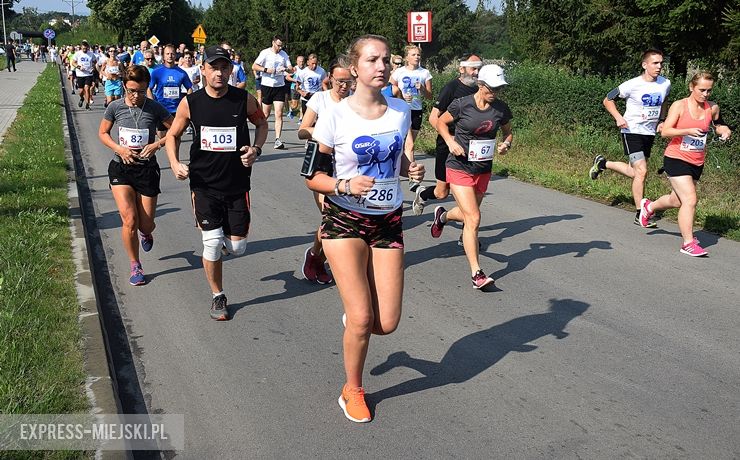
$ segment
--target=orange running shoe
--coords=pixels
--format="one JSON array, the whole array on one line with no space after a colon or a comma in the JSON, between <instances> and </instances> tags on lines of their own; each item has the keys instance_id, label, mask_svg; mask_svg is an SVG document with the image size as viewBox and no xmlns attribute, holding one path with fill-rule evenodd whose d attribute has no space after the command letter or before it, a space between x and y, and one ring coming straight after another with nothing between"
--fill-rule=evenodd
<instances>
[{"instance_id":1,"label":"orange running shoe","mask_svg":"<svg viewBox=\"0 0 740 460\"><path fill-rule=\"evenodd\" d=\"M346 383L343 388L338 402L346 417L353 422L363 423L371 421L371 415L364 398L365 393L363 388L350 388Z\"/></svg>"}]
</instances>

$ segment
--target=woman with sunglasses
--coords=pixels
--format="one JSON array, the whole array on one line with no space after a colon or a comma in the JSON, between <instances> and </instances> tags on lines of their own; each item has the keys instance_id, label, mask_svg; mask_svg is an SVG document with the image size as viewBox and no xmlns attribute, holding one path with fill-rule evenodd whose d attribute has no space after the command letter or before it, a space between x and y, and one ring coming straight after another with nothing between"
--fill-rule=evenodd
<instances>
[{"instance_id":1,"label":"woman with sunglasses","mask_svg":"<svg viewBox=\"0 0 740 460\"><path fill-rule=\"evenodd\" d=\"M320 114L325 114L349 95L353 80L349 70L348 58L341 54L330 64L329 75L331 89L317 92L308 100L298 134L299 139L312 139L313 127ZM307 280L321 284L327 284L333 281L331 274L327 272L325 267L326 257L322 248L319 228L315 235L313 246L307 249L304 255L304 261L302 271ZM320 212L323 211L324 195L315 191L313 195Z\"/></svg>"},{"instance_id":2,"label":"woman with sunglasses","mask_svg":"<svg viewBox=\"0 0 740 460\"><path fill-rule=\"evenodd\" d=\"M485 65L480 69L477 82L479 91L471 95L454 100L448 107L446 112L439 117L437 124L437 130L448 146L451 154L446 161L446 176L457 205L448 212L440 205L435 210L431 233L433 238L439 238L447 221L455 221L463 224L463 245L470 267L473 288L480 289L495 282L492 277L486 275L479 265L479 251L478 232L480 224L480 205L487 189L491 176L492 162L495 151L501 155L506 154L511 147L512 137L511 120L513 116L507 104L496 97L507 84L504 78L503 70L498 65ZM502 132L503 141L497 145L496 136L499 128ZM448 125L455 122L455 132L452 136Z\"/></svg>"},{"instance_id":3,"label":"woman with sunglasses","mask_svg":"<svg viewBox=\"0 0 740 460\"><path fill-rule=\"evenodd\" d=\"M678 208L678 225L683 241L679 252L694 257L705 256L709 253L699 245L699 241L694 237L693 228L697 202L696 185L702 175L706 154L707 135L712 126L722 142L731 136L731 130L720 117L720 109L716 103L709 100L714 83L714 76L707 72L699 72L694 75L689 84L689 96L673 103L669 110L661 131L661 137L672 138L665 150L663 168L668 176L672 191L654 201L645 198L641 199L639 219L642 226L646 227L650 219L656 211Z\"/></svg>"},{"instance_id":4,"label":"woman with sunglasses","mask_svg":"<svg viewBox=\"0 0 740 460\"><path fill-rule=\"evenodd\" d=\"M112 101L121 98L123 94L123 84L120 78L120 75L122 67L116 56L116 52L115 48L109 48L108 51L107 57L101 66L100 72L103 77L104 83L104 88L106 100L104 106L106 109Z\"/></svg>"},{"instance_id":5,"label":"woman with sunglasses","mask_svg":"<svg viewBox=\"0 0 740 460\"><path fill-rule=\"evenodd\" d=\"M149 72L144 66L132 65L123 72L123 82L125 97L114 101L107 107L99 128L99 137L102 143L113 151L114 155L109 165L108 171L111 190L122 220L122 236L123 244L130 261L130 284L135 286L146 283L139 256L138 230L142 249L146 252L151 250L154 242L152 234L155 227L154 221L158 194L160 193L160 169L155 155L165 142L164 138L156 140L155 135L157 127L160 123L169 129L173 121L171 114L159 103L146 97L150 77ZM118 128L117 143L112 137L110 133L115 122Z\"/></svg>"}]
</instances>

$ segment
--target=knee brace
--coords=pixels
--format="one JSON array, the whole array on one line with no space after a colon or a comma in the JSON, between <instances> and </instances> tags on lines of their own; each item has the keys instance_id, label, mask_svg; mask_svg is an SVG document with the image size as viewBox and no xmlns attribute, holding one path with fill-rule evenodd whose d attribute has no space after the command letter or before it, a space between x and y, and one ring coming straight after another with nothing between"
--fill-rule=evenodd
<instances>
[{"instance_id":1,"label":"knee brace","mask_svg":"<svg viewBox=\"0 0 740 460\"><path fill-rule=\"evenodd\" d=\"M214 230L202 231L203 247L203 259L214 262L220 260L222 254L221 250L224 244L224 233L222 227Z\"/></svg>"},{"instance_id":2,"label":"knee brace","mask_svg":"<svg viewBox=\"0 0 740 460\"><path fill-rule=\"evenodd\" d=\"M241 256L246 252L247 240L246 238L234 241L228 238L224 238L224 244L230 254L237 256Z\"/></svg>"},{"instance_id":3,"label":"knee brace","mask_svg":"<svg viewBox=\"0 0 740 460\"><path fill-rule=\"evenodd\" d=\"M636 152L629 155L629 162L632 166L635 162L646 159L644 153L645 152L640 151Z\"/></svg>"}]
</instances>

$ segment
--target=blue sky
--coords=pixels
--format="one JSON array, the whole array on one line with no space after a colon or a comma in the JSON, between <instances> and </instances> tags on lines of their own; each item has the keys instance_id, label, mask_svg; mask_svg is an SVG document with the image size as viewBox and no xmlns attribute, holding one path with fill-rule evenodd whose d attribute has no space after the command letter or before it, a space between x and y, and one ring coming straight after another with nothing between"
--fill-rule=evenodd
<instances>
[{"instance_id":1,"label":"blue sky","mask_svg":"<svg viewBox=\"0 0 740 460\"><path fill-rule=\"evenodd\" d=\"M38 8L40 12L57 11L64 11L71 12L70 5L60 0L21 0L20 3L15 5L14 10L20 12L23 7L34 7ZM89 14L89 10L86 6L85 0L83 0L75 6L75 13L85 15ZM477 4L477 0L464 0L473 9ZM498 8L501 4L501 0L488 0L489 4L493 4ZM203 7L206 7L210 5L212 0L202 0ZM196 5L202 1L200 0L192 0Z\"/></svg>"}]
</instances>

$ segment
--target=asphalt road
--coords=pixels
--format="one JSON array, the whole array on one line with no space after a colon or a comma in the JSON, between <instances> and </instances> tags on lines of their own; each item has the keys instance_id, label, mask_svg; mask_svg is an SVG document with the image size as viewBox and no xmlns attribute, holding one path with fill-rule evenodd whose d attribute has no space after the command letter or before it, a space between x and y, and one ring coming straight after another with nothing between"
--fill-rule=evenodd
<instances>
[{"instance_id":1,"label":"asphalt road","mask_svg":"<svg viewBox=\"0 0 740 460\"><path fill-rule=\"evenodd\" d=\"M247 255L225 261L225 288L234 318L227 323L209 320L210 292L200 265L201 235L193 225L187 183L175 181L163 150L158 154L163 173L153 251L141 255L149 283L141 288L128 285L128 262L120 240L120 220L108 187L107 165L111 155L96 138L103 105L100 95L92 111L73 110L115 296L134 355L138 381L149 412L186 415L186 450L177 453L180 458L274 458L278 457L363 458L740 458L740 319L738 296L740 244L700 232L697 236L712 255L701 260L680 255L677 225L661 220L659 229L645 230L632 224L632 213L509 179L494 178L482 207L482 266L496 277L498 290L484 293L472 289L463 250L457 244L459 229L449 226L438 241L429 236L432 206L419 218L408 212L404 219L406 250L404 310L398 331L387 337L372 337L364 386L376 420L364 425L347 422L336 402L343 380L341 353L341 305L336 287L312 285L301 278L299 266L321 218L298 172L303 154L294 123L285 119L287 151L272 151L273 131L253 172L253 219ZM432 158L423 158L428 171L433 171ZM190 143L182 144L185 159Z\"/></svg>"}]
</instances>

